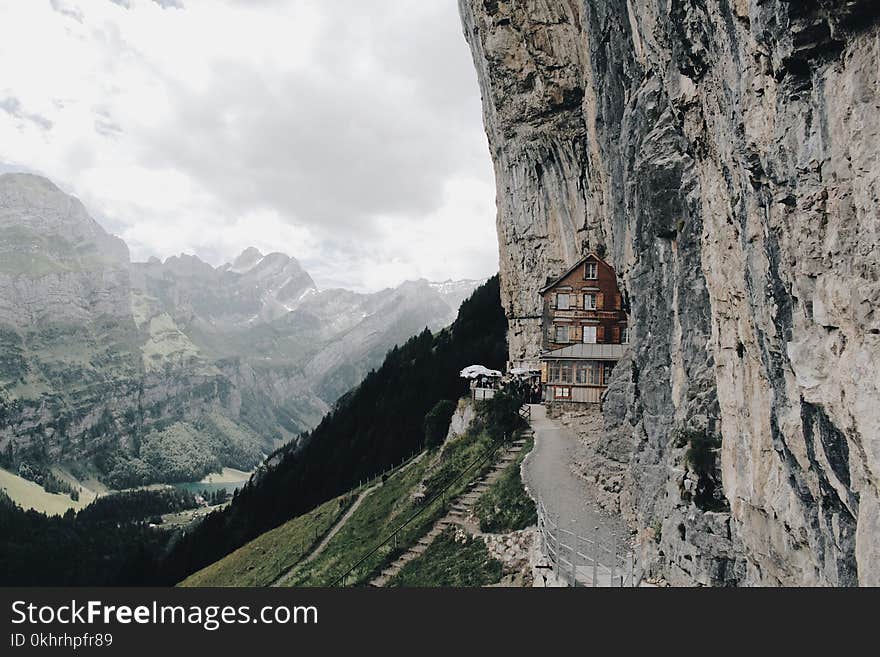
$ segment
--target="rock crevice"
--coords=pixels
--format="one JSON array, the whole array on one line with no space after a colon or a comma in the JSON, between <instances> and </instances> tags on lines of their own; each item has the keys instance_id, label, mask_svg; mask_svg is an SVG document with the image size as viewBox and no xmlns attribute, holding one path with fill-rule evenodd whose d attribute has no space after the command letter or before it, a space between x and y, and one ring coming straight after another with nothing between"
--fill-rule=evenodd
<instances>
[{"instance_id":1,"label":"rock crevice","mask_svg":"<svg viewBox=\"0 0 880 657\"><path fill-rule=\"evenodd\" d=\"M605 435L597 453L617 455L608 470L619 472L621 455L627 456L617 504L641 533L643 564L655 575L680 584L841 585L880 584L880 485L880 343L877 155L880 150L880 7L867 0L764 1L610 0L602 3L460 0L460 11L480 81L486 128L496 173L502 297L510 320L510 359L534 359L540 347L540 286L577 260L585 249L602 249L618 273L630 310L632 355L618 367L603 405Z\"/></svg>"}]
</instances>

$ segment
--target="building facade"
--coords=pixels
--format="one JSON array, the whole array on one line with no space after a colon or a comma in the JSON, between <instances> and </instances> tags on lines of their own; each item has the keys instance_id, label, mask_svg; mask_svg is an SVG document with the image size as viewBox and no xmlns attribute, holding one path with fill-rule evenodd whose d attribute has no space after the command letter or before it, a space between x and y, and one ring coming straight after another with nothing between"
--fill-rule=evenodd
<instances>
[{"instance_id":1,"label":"building facade","mask_svg":"<svg viewBox=\"0 0 880 657\"><path fill-rule=\"evenodd\" d=\"M593 252L582 259L564 274L541 290L543 301L543 352L541 358L541 373L546 401L597 403L606 388L615 364L624 354L629 341L629 331L627 316L614 269Z\"/></svg>"}]
</instances>

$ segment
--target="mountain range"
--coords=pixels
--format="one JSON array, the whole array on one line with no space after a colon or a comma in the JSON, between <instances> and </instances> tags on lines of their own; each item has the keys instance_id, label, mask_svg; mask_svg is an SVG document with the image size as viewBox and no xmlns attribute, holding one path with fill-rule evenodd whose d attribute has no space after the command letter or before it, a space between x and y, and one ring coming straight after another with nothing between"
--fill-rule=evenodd
<instances>
[{"instance_id":1,"label":"mountain range","mask_svg":"<svg viewBox=\"0 0 880 657\"><path fill-rule=\"evenodd\" d=\"M90 216L82 203L42 177L29 174L0 175L0 466L39 479L50 474L114 488L157 482L195 480L224 466L250 470L269 453L316 425L327 410L381 360L389 349L425 328L448 326L462 302L481 281L410 281L372 294L340 289L321 290L296 259L279 252L264 254L252 247L218 268L190 254L132 264L125 242L109 234Z\"/></svg>"}]
</instances>

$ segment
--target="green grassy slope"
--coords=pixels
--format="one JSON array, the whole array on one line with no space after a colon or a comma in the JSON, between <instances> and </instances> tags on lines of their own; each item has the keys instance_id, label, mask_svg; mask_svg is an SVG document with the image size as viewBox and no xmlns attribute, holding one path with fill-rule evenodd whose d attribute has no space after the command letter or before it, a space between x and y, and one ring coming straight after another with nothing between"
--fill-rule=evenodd
<instances>
[{"instance_id":1,"label":"green grassy slope","mask_svg":"<svg viewBox=\"0 0 880 657\"><path fill-rule=\"evenodd\" d=\"M517 459L507 467L498 480L493 483L477 502L476 511L480 521L480 530L489 533L505 533L523 529L537 523L537 512L535 503L527 494L521 478L520 469L522 461L531 450L534 443L533 439L529 439Z\"/></svg>"},{"instance_id":2,"label":"green grassy slope","mask_svg":"<svg viewBox=\"0 0 880 657\"><path fill-rule=\"evenodd\" d=\"M329 501L306 514L290 521L246 544L220 561L197 572L181 582L180 587L231 587L268 586L307 555L348 509L355 496L347 494Z\"/></svg>"},{"instance_id":3,"label":"green grassy slope","mask_svg":"<svg viewBox=\"0 0 880 657\"><path fill-rule=\"evenodd\" d=\"M414 511L415 507L408 498L426 471L426 458L410 467L389 477L387 481L369 495L318 557L311 562L297 567L286 584L290 586L330 586L364 553L381 540ZM387 545L354 574L354 579L362 580L389 554L393 547ZM401 542L414 542L419 537L414 534L425 525L424 521L415 523L401 537ZM434 509L425 511L425 517L429 518Z\"/></svg>"},{"instance_id":4,"label":"green grassy slope","mask_svg":"<svg viewBox=\"0 0 880 657\"><path fill-rule=\"evenodd\" d=\"M500 581L503 573L503 564L491 556L481 538L464 537L456 541L452 532L444 532L428 548L422 556L406 564L400 572L388 584L393 587L475 587L495 584Z\"/></svg>"},{"instance_id":5,"label":"green grassy slope","mask_svg":"<svg viewBox=\"0 0 880 657\"><path fill-rule=\"evenodd\" d=\"M491 555L481 537L468 536L462 532L447 530L421 555L406 564L400 572L388 582L388 586L405 587L454 587L485 586L499 583L505 573L505 566ZM525 490L520 473L520 465L533 446L533 439L528 439L517 459L506 467L501 475L477 501L474 509L479 519L480 531L495 534L506 534L524 529L537 524L536 506Z\"/></svg>"},{"instance_id":6,"label":"green grassy slope","mask_svg":"<svg viewBox=\"0 0 880 657\"><path fill-rule=\"evenodd\" d=\"M285 582L286 586L332 586L353 565L413 515L418 514L398 535L398 540L384 545L347 576L345 584L360 584L424 535L445 511L444 503L463 491L469 482L488 469L491 458L484 464L473 465L491 452L495 444L484 432L469 432L447 443L441 451L428 452L417 461L390 474L384 482L367 495L348 520L327 544L323 551L310 562L296 564ZM310 552L301 548L304 536L313 536L316 526L320 535L326 533L336 520L327 521L328 512L338 508L341 500L352 500L359 492L355 490L264 534L217 562L184 580L182 586L229 586L266 585L274 581ZM448 486L447 494L431 502L431 498ZM417 490L424 493L423 503L413 497ZM323 514L323 519L314 518L316 512Z\"/></svg>"}]
</instances>

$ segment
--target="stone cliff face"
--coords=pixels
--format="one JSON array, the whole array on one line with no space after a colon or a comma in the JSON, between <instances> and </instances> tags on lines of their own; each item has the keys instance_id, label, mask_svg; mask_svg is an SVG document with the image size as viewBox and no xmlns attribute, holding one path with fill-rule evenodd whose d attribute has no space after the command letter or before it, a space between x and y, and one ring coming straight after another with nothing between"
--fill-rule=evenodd
<instances>
[{"instance_id":1,"label":"stone cliff face","mask_svg":"<svg viewBox=\"0 0 880 657\"><path fill-rule=\"evenodd\" d=\"M129 304L128 250L123 241L108 234L88 215L80 201L67 195L45 178L28 174L5 174L0 177L0 323L21 327L40 321L63 321L90 322L101 316L123 318L130 315Z\"/></svg>"},{"instance_id":2,"label":"stone cliff face","mask_svg":"<svg viewBox=\"0 0 880 657\"><path fill-rule=\"evenodd\" d=\"M559 274L587 248L602 251L617 270L630 313L632 350L618 369L603 405L606 433L597 446L593 474L601 482L610 472L623 486L613 501L640 531L642 563L653 574L681 584L841 585L880 584L880 347L877 156L880 151L880 6L870 0L709 0L608 0L604 2L460 0L460 12L481 83L486 127L496 171L503 299L510 319L511 359L534 358L540 342L540 288L547 276Z\"/></svg>"}]
</instances>

